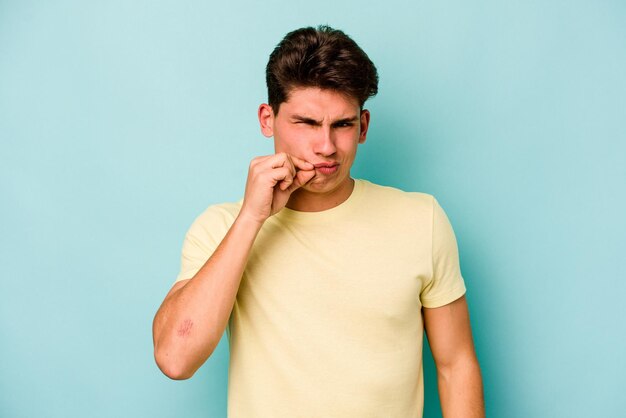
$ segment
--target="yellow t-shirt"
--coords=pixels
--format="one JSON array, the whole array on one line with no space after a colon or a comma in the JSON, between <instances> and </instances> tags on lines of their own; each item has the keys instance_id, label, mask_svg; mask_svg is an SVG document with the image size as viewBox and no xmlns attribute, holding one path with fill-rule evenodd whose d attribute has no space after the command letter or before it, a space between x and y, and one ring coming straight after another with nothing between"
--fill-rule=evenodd
<instances>
[{"instance_id":1,"label":"yellow t-shirt","mask_svg":"<svg viewBox=\"0 0 626 418\"><path fill-rule=\"evenodd\" d=\"M433 308L452 302L466 293L460 270L456 239L447 217L433 196L374 184L366 180L356 179L353 193L342 204L322 212L300 212L285 208L265 222L254 243L241 283L227 329L230 346L228 394L228 414L229 418L318 417L366 418L373 417L421 417L423 409L422 341L423 335L422 307ZM191 278L207 260L233 223L241 207L241 201L211 206L191 226L184 241L181 272L176 280Z\"/></svg>"}]
</instances>

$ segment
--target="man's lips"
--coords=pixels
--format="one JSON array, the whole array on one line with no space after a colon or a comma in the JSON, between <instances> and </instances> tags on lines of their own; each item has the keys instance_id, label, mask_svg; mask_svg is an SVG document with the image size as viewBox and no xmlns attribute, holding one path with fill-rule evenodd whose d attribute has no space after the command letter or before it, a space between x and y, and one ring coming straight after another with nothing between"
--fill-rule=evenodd
<instances>
[{"instance_id":1,"label":"man's lips","mask_svg":"<svg viewBox=\"0 0 626 418\"><path fill-rule=\"evenodd\" d=\"M319 164L315 166L316 170L316 171L326 176L332 175L338 171L338 164Z\"/></svg>"},{"instance_id":2,"label":"man's lips","mask_svg":"<svg viewBox=\"0 0 626 418\"><path fill-rule=\"evenodd\" d=\"M322 163L314 164L315 168L328 167L333 167L339 164L335 162L331 163Z\"/></svg>"}]
</instances>

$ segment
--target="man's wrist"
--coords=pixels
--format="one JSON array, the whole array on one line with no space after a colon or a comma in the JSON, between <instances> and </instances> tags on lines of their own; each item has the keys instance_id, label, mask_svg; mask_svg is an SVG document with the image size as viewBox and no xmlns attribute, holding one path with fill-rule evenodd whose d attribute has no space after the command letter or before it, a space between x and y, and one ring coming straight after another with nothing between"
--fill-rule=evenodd
<instances>
[{"instance_id":1,"label":"man's wrist","mask_svg":"<svg viewBox=\"0 0 626 418\"><path fill-rule=\"evenodd\" d=\"M246 214L240 212L235 221L235 223L241 225L246 228L252 228L260 230L266 220L260 220Z\"/></svg>"}]
</instances>

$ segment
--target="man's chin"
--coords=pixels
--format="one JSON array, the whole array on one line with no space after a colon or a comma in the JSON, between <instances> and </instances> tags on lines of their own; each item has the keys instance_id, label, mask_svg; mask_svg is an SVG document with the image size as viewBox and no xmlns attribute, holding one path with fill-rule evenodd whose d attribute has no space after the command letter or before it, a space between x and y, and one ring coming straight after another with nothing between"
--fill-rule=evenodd
<instances>
[{"instance_id":1,"label":"man's chin","mask_svg":"<svg viewBox=\"0 0 626 418\"><path fill-rule=\"evenodd\" d=\"M322 176L318 176L316 175L308 182L299 188L308 192L315 193L326 193L331 191L335 188L330 180Z\"/></svg>"},{"instance_id":2,"label":"man's chin","mask_svg":"<svg viewBox=\"0 0 626 418\"><path fill-rule=\"evenodd\" d=\"M323 187L327 184L326 179L320 176L316 175L306 183L302 186L302 188L309 189L317 189L321 187Z\"/></svg>"}]
</instances>

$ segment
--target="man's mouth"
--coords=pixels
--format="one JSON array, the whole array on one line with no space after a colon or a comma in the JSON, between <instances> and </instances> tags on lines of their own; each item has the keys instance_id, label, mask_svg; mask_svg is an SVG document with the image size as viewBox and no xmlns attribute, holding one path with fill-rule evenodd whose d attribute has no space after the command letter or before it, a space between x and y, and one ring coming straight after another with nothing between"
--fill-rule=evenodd
<instances>
[{"instance_id":1,"label":"man's mouth","mask_svg":"<svg viewBox=\"0 0 626 418\"><path fill-rule=\"evenodd\" d=\"M338 165L338 163L336 162L325 162L327 163L322 163L314 164L315 168L330 167L332 167Z\"/></svg>"},{"instance_id":2,"label":"man's mouth","mask_svg":"<svg viewBox=\"0 0 626 418\"><path fill-rule=\"evenodd\" d=\"M316 170L322 174L327 175L333 174L334 173L338 170L339 164L333 163L335 164L324 164L316 165Z\"/></svg>"}]
</instances>

